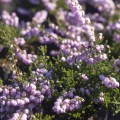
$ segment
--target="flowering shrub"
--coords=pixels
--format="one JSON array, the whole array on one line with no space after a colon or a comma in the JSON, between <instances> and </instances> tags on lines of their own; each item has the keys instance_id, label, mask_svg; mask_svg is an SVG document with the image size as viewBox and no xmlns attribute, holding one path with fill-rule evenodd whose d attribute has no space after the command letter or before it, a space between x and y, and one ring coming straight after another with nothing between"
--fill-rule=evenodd
<instances>
[{"instance_id":1,"label":"flowering shrub","mask_svg":"<svg viewBox=\"0 0 120 120\"><path fill-rule=\"evenodd\" d=\"M88 119L98 111L103 110L111 112L114 114L119 113L120 109L120 83L120 55L119 51L120 37L120 5L118 2L111 0L62 0L29 0L25 1L9 0L0 0L0 79L0 120L62 120L83 120Z\"/></svg>"}]
</instances>

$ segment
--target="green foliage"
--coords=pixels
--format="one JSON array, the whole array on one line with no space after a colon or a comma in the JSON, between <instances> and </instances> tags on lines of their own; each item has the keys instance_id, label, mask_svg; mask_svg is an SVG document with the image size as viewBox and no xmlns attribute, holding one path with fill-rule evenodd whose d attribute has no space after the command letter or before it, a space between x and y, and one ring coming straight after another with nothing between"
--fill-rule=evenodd
<instances>
[{"instance_id":1,"label":"green foliage","mask_svg":"<svg viewBox=\"0 0 120 120\"><path fill-rule=\"evenodd\" d=\"M36 115L36 119L39 120L53 120L55 116L54 115L50 116L52 115L45 115L45 116L40 113L37 113Z\"/></svg>"},{"instance_id":2,"label":"green foliage","mask_svg":"<svg viewBox=\"0 0 120 120\"><path fill-rule=\"evenodd\" d=\"M0 86L4 85L3 84L3 82L1 78L0 79Z\"/></svg>"}]
</instances>

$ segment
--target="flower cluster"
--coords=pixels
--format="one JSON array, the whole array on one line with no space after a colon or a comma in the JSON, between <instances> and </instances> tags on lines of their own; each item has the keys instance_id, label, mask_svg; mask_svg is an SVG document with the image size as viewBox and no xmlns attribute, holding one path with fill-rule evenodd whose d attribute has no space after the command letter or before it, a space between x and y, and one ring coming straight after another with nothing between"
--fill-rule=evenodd
<instances>
[{"instance_id":1,"label":"flower cluster","mask_svg":"<svg viewBox=\"0 0 120 120\"><path fill-rule=\"evenodd\" d=\"M5 23L6 24L12 26L18 27L19 25L19 19L16 14L16 13L13 12L11 15L6 11L3 11L2 14L1 19L2 17L2 19Z\"/></svg>"},{"instance_id":2,"label":"flower cluster","mask_svg":"<svg viewBox=\"0 0 120 120\"><path fill-rule=\"evenodd\" d=\"M55 9L57 5L56 4L58 0L40 0L42 1L38 0L29 0L30 3L34 5L39 5L40 3L41 2L42 2L47 10L54 10Z\"/></svg>"},{"instance_id":3,"label":"flower cluster","mask_svg":"<svg viewBox=\"0 0 120 120\"><path fill-rule=\"evenodd\" d=\"M102 91L99 95L99 98L96 100L95 101L96 104L100 103L104 103L105 99L104 101L104 93Z\"/></svg>"},{"instance_id":4,"label":"flower cluster","mask_svg":"<svg viewBox=\"0 0 120 120\"><path fill-rule=\"evenodd\" d=\"M107 27L107 29L109 32L110 34L113 30L114 31L113 34L114 32L113 36L113 40L118 43L120 43L120 37L119 33L120 27L120 20L116 21L112 23L110 22Z\"/></svg>"},{"instance_id":5,"label":"flower cluster","mask_svg":"<svg viewBox=\"0 0 120 120\"><path fill-rule=\"evenodd\" d=\"M102 83L108 88L115 88L119 87L119 82L117 82L115 78L111 77L108 77L110 78L103 76L105 75L100 75L99 77L101 81L102 79Z\"/></svg>"},{"instance_id":6,"label":"flower cluster","mask_svg":"<svg viewBox=\"0 0 120 120\"><path fill-rule=\"evenodd\" d=\"M27 65L28 65L34 62L37 57L36 55L28 54L27 54L26 50L20 51L21 50L16 50L16 55L18 58L19 59L24 63Z\"/></svg>"},{"instance_id":7,"label":"flower cluster","mask_svg":"<svg viewBox=\"0 0 120 120\"><path fill-rule=\"evenodd\" d=\"M34 36L39 36L40 32L39 27L30 27L32 26L28 23L29 24L25 24L22 28L21 31L21 35L26 37L28 39L32 38Z\"/></svg>"},{"instance_id":8,"label":"flower cluster","mask_svg":"<svg viewBox=\"0 0 120 120\"><path fill-rule=\"evenodd\" d=\"M0 0L1 3L8 3L12 2L12 0Z\"/></svg>"},{"instance_id":9,"label":"flower cluster","mask_svg":"<svg viewBox=\"0 0 120 120\"><path fill-rule=\"evenodd\" d=\"M51 87L49 80L44 76L46 76L48 72L43 66L43 64L40 64L40 68L35 71L32 71L33 75L33 78L30 78L30 82L27 82L19 84L18 82L14 83L13 85L5 86L0 88L0 104L1 108L0 109L1 113L5 113L0 117L3 118L9 119L11 120L15 119L15 120L19 118L22 120L28 120L26 119L30 118L30 111L31 113L33 109L37 107L36 106L40 105L45 98L51 98L51 94L53 90L51 90L50 85Z\"/></svg>"},{"instance_id":10,"label":"flower cluster","mask_svg":"<svg viewBox=\"0 0 120 120\"><path fill-rule=\"evenodd\" d=\"M57 5L56 4L58 0L51 0L53 1L49 0L41 0L46 8L47 10L51 10L51 11L55 9Z\"/></svg>"},{"instance_id":11,"label":"flower cluster","mask_svg":"<svg viewBox=\"0 0 120 120\"><path fill-rule=\"evenodd\" d=\"M115 59L114 61L113 68L115 68L115 71L118 72L120 71L120 59Z\"/></svg>"},{"instance_id":12,"label":"flower cluster","mask_svg":"<svg viewBox=\"0 0 120 120\"><path fill-rule=\"evenodd\" d=\"M54 104L53 108L52 108L54 112L56 112L58 114L62 113L66 113L68 111L72 111L76 109L79 109L82 105L82 104L84 101L84 99L78 96L74 96L74 98L72 99L66 98L66 99L61 96L61 97L58 98Z\"/></svg>"},{"instance_id":13,"label":"flower cluster","mask_svg":"<svg viewBox=\"0 0 120 120\"><path fill-rule=\"evenodd\" d=\"M44 11L40 11L36 12L32 20L37 24L41 24L42 23L46 20L47 16L47 11L43 10ZM40 18L42 19L39 19Z\"/></svg>"},{"instance_id":14,"label":"flower cluster","mask_svg":"<svg viewBox=\"0 0 120 120\"><path fill-rule=\"evenodd\" d=\"M89 65L97 63L95 62L100 62L106 59L107 59L107 55L104 53L101 52L104 50L104 46L103 45L95 46L94 42L96 41L94 30L94 26L93 28L90 24L91 22L89 18L86 18L84 14L85 14L81 7L78 3L78 1L76 1L66 0L66 2L73 13L75 17L76 18L78 23L83 31L83 33L85 33L86 34L88 38L84 38L84 39L79 36L76 37L78 38L73 38L76 40L69 39L63 40L61 45L60 48L65 56L67 56L66 61L66 62L71 63L75 63L75 61L84 61ZM94 51L98 52L98 54L97 56L93 55L96 52ZM95 57L93 59L92 55L93 56Z\"/></svg>"},{"instance_id":15,"label":"flower cluster","mask_svg":"<svg viewBox=\"0 0 120 120\"><path fill-rule=\"evenodd\" d=\"M115 0L108 0L110 1L104 0L91 0L93 1L85 0L78 0L80 4L85 4L85 3L89 4L95 8L99 10L98 11L102 13L102 14L106 14L109 13L109 15L113 15L115 12L115 8L116 10L115 6L116 8L114 1Z\"/></svg>"},{"instance_id":16,"label":"flower cluster","mask_svg":"<svg viewBox=\"0 0 120 120\"><path fill-rule=\"evenodd\" d=\"M24 38L15 38L14 41L15 41L17 45L21 46L25 44L25 42Z\"/></svg>"},{"instance_id":17,"label":"flower cluster","mask_svg":"<svg viewBox=\"0 0 120 120\"><path fill-rule=\"evenodd\" d=\"M115 5L113 1L114 0L108 0L110 1L106 0L91 0L93 1L86 0L86 2L87 2L95 7L101 12L110 13L108 14L113 14L115 11Z\"/></svg>"}]
</instances>

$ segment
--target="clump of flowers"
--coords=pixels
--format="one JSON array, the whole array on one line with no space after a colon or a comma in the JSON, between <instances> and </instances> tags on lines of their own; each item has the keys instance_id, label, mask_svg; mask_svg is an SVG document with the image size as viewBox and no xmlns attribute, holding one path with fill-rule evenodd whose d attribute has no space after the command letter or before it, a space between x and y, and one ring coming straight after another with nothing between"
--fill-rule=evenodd
<instances>
[{"instance_id":1,"label":"clump of flowers","mask_svg":"<svg viewBox=\"0 0 120 120\"><path fill-rule=\"evenodd\" d=\"M62 96L58 98L54 104L53 108L52 108L54 112L56 112L58 114L62 113L66 113L68 111L72 111L76 109L79 109L81 107L82 103L83 101L84 103L84 99L78 96L74 96L74 98L72 99L66 99L68 98L64 99L63 98Z\"/></svg>"},{"instance_id":2,"label":"clump of flowers","mask_svg":"<svg viewBox=\"0 0 120 120\"><path fill-rule=\"evenodd\" d=\"M110 88L114 88L119 87L119 82L117 82L115 78L111 77L110 78L103 76L105 75L100 75L99 77L101 81L102 79L103 84L107 87Z\"/></svg>"}]
</instances>

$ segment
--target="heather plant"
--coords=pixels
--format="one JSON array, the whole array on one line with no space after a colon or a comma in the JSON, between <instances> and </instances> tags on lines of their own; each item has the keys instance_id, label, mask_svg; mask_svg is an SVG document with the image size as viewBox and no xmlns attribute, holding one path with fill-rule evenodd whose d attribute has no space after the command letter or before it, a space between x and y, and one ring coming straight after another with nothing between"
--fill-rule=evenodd
<instances>
[{"instance_id":1,"label":"heather plant","mask_svg":"<svg viewBox=\"0 0 120 120\"><path fill-rule=\"evenodd\" d=\"M120 25L119 20L119 6L111 0L110 1L104 0L106 1L93 0L90 2L87 0L39 0L29 0L25 1L9 0L5 1L1 0L0 4L4 6L9 6L9 10L4 7L0 7L0 81L0 119L3 120L71 120L86 120L101 110L112 113L114 115L120 112L120 98L119 96L120 92L119 88L120 76L119 74L120 70L119 43L119 29ZM85 5L86 7L86 12L88 3L97 9L96 14L85 13ZM10 8L9 4L14 4L14 8ZM110 12L108 17L109 10Z\"/></svg>"}]
</instances>

